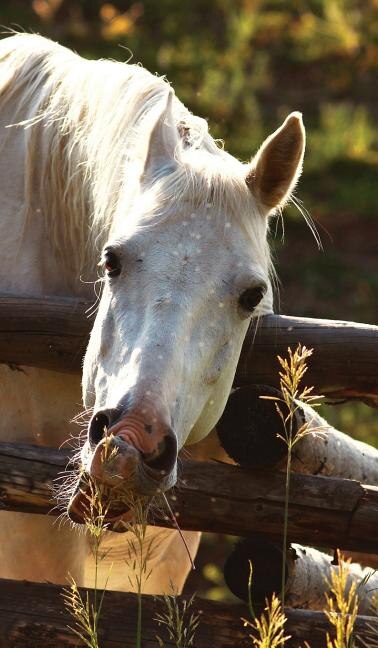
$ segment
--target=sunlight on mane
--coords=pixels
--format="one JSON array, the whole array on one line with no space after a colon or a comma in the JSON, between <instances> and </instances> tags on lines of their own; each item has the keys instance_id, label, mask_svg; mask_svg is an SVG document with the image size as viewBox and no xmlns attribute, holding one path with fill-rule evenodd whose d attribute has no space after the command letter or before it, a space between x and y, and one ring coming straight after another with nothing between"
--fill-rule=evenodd
<instances>
[{"instance_id":1,"label":"sunlight on mane","mask_svg":"<svg viewBox=\"0 0 378 648\"><path fill-rule=\"evenodd\" d=\"M164 79L153 75L138 65L132 65L106 60L93 61L84 59L71 51L38 35L18 34L12 41L12 51L7 41L0 42L0 58L4 63L9 59L9 73L0 92L7 88L6 98L0 98L4 102L18 97L23 105L24 117L14 125L27 129L27 155L26 186L29 219L38 210L42 211L52 244L58 254L62 247L73 250L77 256L73 261L66 252L62 256L70 263L75 262L79 274L87 264L96 262L121 203L124 214L129 212L138 196L139 183L151 131L156 120L157 111L166 99L170 86ZM153 219L164 218L178 201L193 208L196 204L211 205L212 213L239 219L248 237L258 245L266 267L271 268L268 246L261 233L261 217L245 182L245 166L223 151L209 134L206 120L193 116L175 97L173 107L175 120L181 138L174 171L168 173L163 169L146 198L152 200L149 210ZM35 195L41 196L41 203L36 204Z\"/></svg>"}]
</instances>

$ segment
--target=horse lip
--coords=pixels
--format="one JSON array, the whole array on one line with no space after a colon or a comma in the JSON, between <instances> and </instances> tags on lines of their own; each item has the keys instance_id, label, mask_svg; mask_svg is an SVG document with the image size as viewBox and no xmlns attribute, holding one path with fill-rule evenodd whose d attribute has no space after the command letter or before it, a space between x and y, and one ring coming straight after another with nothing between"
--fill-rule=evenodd
<instances>
[{"instance_id":1,"label":"horse lip","mask_svg":"<svg viewBox=\"0 0 378 648\"><path fill-rule=\"evenodd\" d=\"M177 473L176 468L168 473L166 471L158 470L151 468L142 461L138 464L136 476L137 478L137 487L143 495L155 495L166 491L173 487L177 480Z\"/></svg>"},{"instance_id":2,"label":"horse lip","mask_svg":"<svg viewBox=\"0 0 378 648\"><path fill-rule=\"evenodd\" d=\"M133 477L133 489L141 496L153 496L165 491L174 486L176 482L176 469L169 474L165 474L165 479L161 479L161 471L153 471L140 462L138 468ZM83 473L77 482L75 490L71 497L67 510L69 518L74 522L80 524L85 524L88 513L88 505L85 501L90 477L89 473ZM117 530L111 526L120 522L129 522L133 516L133 511L128 509L125 504L125 509L115 509L110 507L105 517L104 522L110 530ZM125 528L121 526L118 530L122 530Z\"/></svg>"},{"instance_id":3,"label":"horse lip","mask_svg":"<svg viewBox=\"0 0 378 648\"><path fill-rule=\"evenodd\" d=\"M175 484L177 475L176 466L169 472L149 467L143 460L143 454L135 446L128 443L119 435L115 435L112 441L117 452L101 473L92 472L92 462L94 451L87 446L87 452L83 452L82 459L84 472L78 480L68 506L68 515L73 522L85 524L88 505L87 496L91 495L89 483L91 479L100 483L112 490L122 486L122 482L126 485L129 476L130 490L137 495L151 497L166 491ZM132 517L132 511L109 506L110 508L104 522L112 524L120 520L126 521ZM117 474L117 465L112 462L116 460L117 454L120 458L129 457L133 465L130 475Z\"/></svg>"},{"instance_id":4,"label":"horse lip","mask_svg":"<svg viewBox=\"0 0 378 648\"><path fill-rule=\"evenodd\" d=\"M133 517L134 513L130 509L126 508L123 511L113 512L110 510L105 516L103 521L106 528L115 523L120 521L129 522ZM87 524L87 515L85 510L75 510L76 500L80 498L80 493L76 494L78 495L72 497L67 511L68 516L71 521L77 524Z\"/></svg>"},{"instance_id":5,"label":"horse lip","mask_svg":"<svg viewBox=\"0 0 378 648\"><path fill-rule=\"evenodd\" d=\"M90 516L91 509L90 500L93 495L93 488L90 484L96 481L86 470L79 477L67 507L67 512L68 516L73 522L81 524L86 524L87 520ZM106 512L104 519L104 523L106 526L122 520L126 522L133 518L133 512L125 503L121 506L115 506L111 507L111 502L109 508ZM93 510L97 510L95 504Z\"/></svg>"}]
</instances>

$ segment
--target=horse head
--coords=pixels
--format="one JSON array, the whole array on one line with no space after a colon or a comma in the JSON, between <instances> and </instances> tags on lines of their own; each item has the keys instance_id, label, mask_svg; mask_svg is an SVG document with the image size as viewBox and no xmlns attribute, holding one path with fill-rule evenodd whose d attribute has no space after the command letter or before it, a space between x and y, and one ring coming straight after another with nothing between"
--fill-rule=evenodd
<instances>
[{"instance_id":1,"label":"horse head","mask_svg":"<svg viewBox=\"0 0 378 648\"><path fill-rule=\"evenodd\" d=\"M178 122L176 101L170 91L155 112L138 178L134 184L132 201L121 193L101 261L104 274L102 295L85 357L83 372L84 405L93 411L82 455L83 469L94 480L111 488L126 484L136 495L151 495L174 486L177 475L177 453L184 445L199 441L209 433L221 415L230 391L243 341L252 318L272 311L271 265L267 240L268 216L288 199L301 171L305 139L300 113L292 113L278 130L267 138L250 164L242 164L217 146L207 133L200 141ZM79 488L71 499L69 511L72 520L83 521L83 493Z\"/></svg>"}]
</instances>

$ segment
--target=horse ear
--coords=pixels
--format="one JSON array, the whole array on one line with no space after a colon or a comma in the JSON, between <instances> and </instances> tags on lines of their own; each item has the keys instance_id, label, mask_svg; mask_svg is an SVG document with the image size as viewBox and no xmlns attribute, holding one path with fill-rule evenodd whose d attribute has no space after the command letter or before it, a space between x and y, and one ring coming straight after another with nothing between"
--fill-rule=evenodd
<instances>
[{"instance_id":1,"label":"horse ear","mask_svg":"<svg viewBox=\"0 0 378 648\"><path fill-rule=\"evenodd\" d=\"M173 91L169 90L162 107L157 113L157 117L150 135L144 166L143 177L155 176L158 171L162 171L167 167L171 167L175 162L175 153L179 138L173 115Z\"/></svg>"},{"instance_id":2,"label":"horse ear","mask_svg":"<svg viewBox=\"0 0 378 648\"><path fill-rule=\"evenodd\" d=\"M301 113L293 112L286 119L280 128L267 138L252 161L246 179L246 183L264 210L268 212L277 207L282 206L289 197L301 173L305 146L305 130L303 125Z\"/></svg>"}]
</instances>

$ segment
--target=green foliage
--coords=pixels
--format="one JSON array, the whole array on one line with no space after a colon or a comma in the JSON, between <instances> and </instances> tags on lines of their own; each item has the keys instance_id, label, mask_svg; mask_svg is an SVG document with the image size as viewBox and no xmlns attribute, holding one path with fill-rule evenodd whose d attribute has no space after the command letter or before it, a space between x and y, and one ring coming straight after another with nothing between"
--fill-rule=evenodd
<instances>
[{"instance_id":1,"label":"green foliage","mask_svg":"<svg viewBox=\"0 0 378 648\"><path fill-rule=\"evenodd\" d=\"M378 448L378 436L376 431L377 427L377 414L376 410L362 403L357 402L353 403L348 403L338 406L322 404L319 409L319 414L324 417L332 425L338 426L340 430L361 441L368 443L373 446Z\"/></svg>"},{"instance_id":2,"label":"green foliage","mask_svg":"<svg viewBox=\"0 0 378 648\"><path fill-rule=\"evenodd\" d=\"M181 99L195 111L208 117L215 135L226 137L228 148L235 154L247 159L265 135L289 109L301 109L305 112L315 144L313 164L322 163L322 156L361 155L373 149L371 118L373 109L370 83L373 77L374 51L373 28L374 2L354 0L208 0L207 4L199 0L176 2L172 0L146 0L142 2L89 0L36 0L32 2L17 0L3 0L0 17L2 24L17 23L26 29L31 28L74 47L82 54L90 56L110 56L124 61L130 54L119 46L129 48L135 62L139 61L152 71L167 75ZM320 129L322 137L317 141Z\"/></svg>"}]
</instances>

